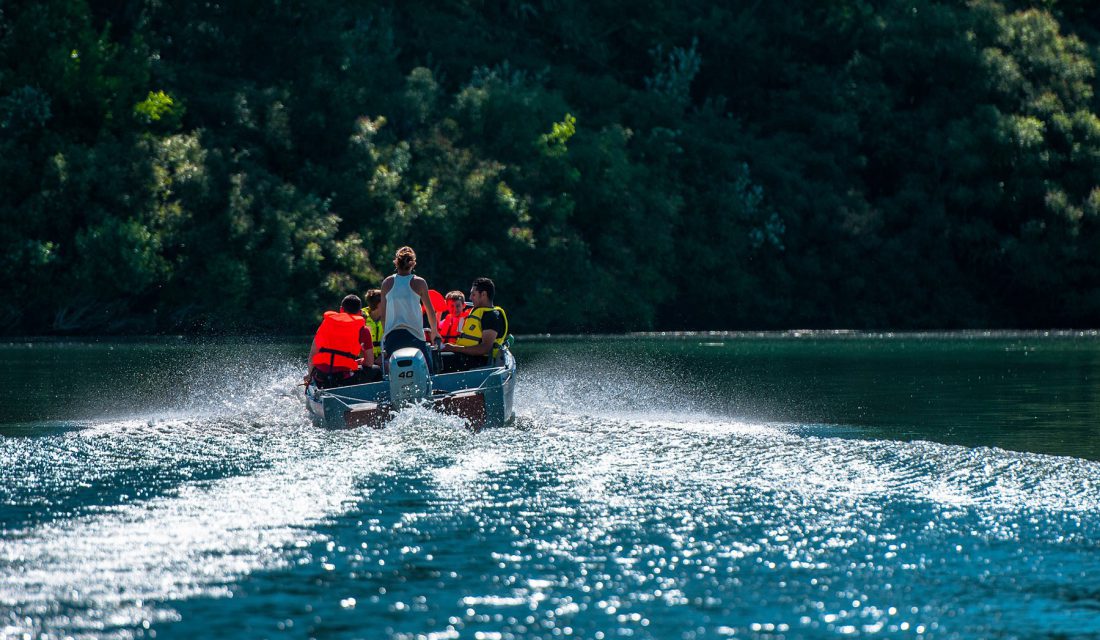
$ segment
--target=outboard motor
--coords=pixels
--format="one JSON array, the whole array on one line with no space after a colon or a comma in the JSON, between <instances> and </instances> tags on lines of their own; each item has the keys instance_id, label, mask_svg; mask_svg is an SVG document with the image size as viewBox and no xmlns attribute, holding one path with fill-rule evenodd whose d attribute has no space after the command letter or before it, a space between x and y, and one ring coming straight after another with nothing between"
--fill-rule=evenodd
<instances>
[{"instance_id":1,"label":"outboard motor","mask_svg":"<svg viewBox=\"0 0 1100 640\"><path fill-rule=\"evenodd\" d=\"M427 363L422 350L410 347L399 349L389 357L389 384L391 404L396 407L417 402L431 396L431 380Z\"/></svg>"}]
</instances>

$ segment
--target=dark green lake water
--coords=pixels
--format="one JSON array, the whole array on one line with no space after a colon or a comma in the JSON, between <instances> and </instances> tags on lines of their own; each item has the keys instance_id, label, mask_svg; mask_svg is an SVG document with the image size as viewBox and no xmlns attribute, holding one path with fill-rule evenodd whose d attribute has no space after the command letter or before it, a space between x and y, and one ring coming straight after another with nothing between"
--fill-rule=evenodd
<instances>
[{"instance_id":1,"label":"dark green lake water","mask_svg":"<svg viewBox=\"0 0 1100 640\"><path fill-rule=\"evenodd\" d=\"M324 431L310 425L297 386L308 344L233 341L35 342L0 345L0 589L0 637L98 637L538 638L911 637L938 638L1100 638L1100 339L1096 334L871 336L842 334L518 340L517 425L473 435L457 419L408 410L385 430Z\"/></svg>"}]
</instances>

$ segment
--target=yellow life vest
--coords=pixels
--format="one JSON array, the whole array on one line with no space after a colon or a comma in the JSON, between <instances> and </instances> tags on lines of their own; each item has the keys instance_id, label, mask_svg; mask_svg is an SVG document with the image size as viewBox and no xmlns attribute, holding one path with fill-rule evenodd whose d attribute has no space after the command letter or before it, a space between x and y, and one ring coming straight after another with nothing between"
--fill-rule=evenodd
<instances>
[{"instance_id":1,"label":"yellow life vest","mask_svg":"<svg viewBox=\"0 0 1100 640\"><path fill-rule=\"evenodd\" d=\"M375 320L371 318L368 311L364 310L363 314L365 318L365 326L369 329L373 343L373 351L375 359L380 357L384 332L383 322L380 320Z\"/></svg>"},{"instance_id":2,"label":"yellow life vest","mask_svg":"<svg viewBox=\"0 0 1100 640\"><path fill-rule=\"evenodd\" d=\"M494 360L499 354L499 350L508 334L509 325L507 317L504 311L500 306L494 307L480 307L472 310L463 322L462 331L454 344L461 346L471 346L481 344L482 340L482 317L486 312L494 309L500 312L504 322L504 330L496 336L491 355Z\"/></svg>"}]
</instances>

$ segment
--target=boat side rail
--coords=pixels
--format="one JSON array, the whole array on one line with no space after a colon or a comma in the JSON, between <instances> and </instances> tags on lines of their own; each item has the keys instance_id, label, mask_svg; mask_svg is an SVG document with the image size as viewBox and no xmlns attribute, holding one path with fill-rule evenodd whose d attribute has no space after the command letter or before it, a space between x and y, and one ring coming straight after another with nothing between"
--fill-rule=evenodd
<instances>
[{"instance_id":1,"label":"boat side rail","mask_svg":"<svg viewBox=\"0 0 1100 640\"><path fill-rule=\"evenodd\" d=\"M515 357L511 354L507 344L501 347L501 356L502 366L506 372L502 377L502 384L506 385L515 374ZM508 358L512 358L512 366L509 366L508 362Z\"/></svg>"},{"instance_id":2,"label":"boat side rail","mask_svg":"<svg viewBox=\"0 0 1100 640\"><path fill-rule=\"evenodd\" d=\"M352 402L359 403L363 402L363 400L348 396L344 396L334 393L330 390L322 390L323 393L319 396L319 399L330 398L338 402L346 408L350 408Z\"/></svg>"},{"instance_id":3,"label":"boat side rail","mask_svg":"<svg viewBox=\"0 0 1100 640\"><path fill-rule=\"evenodd\" d=\"M496 375L496 371L491 371L483 377L476 387L463 387L446 391L439 389L433 390L433 394L440 398L450 396L461 393L476 392L489 388L487 385ZM455 372L458 373L470 373L468 372ZM470 371L477 371L476 369Z\"/></svg>"},{"instance_id":4,"label":"boat side rail","mask_svg":"<svg viewBox=\"0 0 1100 640\"><path fill-rule=\"evenodd\" d=\"M321 388L317 386L317 392L311 396L308 386L306 390L307 396L315 400L326 397L332 398L347 406L353 403L372 402L377 401L377 397L373 398L364 397L340 393L340 389L353 389L365 387L366 385L375 386L382 383L375 382L362 385L352 385L345 387Z\"/></svg>"}]
</instances>

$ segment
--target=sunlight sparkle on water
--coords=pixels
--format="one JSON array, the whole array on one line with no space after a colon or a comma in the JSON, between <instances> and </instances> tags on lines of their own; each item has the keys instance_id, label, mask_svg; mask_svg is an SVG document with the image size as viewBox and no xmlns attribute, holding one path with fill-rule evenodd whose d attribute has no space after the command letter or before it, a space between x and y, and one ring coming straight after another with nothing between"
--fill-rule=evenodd
<instances>
[{"instance_id":1,"label":"sunlight sparkle on water","mask_svg":"<svg viewBox=\"0 0 1100 640\"><path fill-rule=\"evenodd\" d=\"M211 391L197 382L163 414L79 423L56 435L5 440L0 452L0 481L11 514L0 550L0 622L6 635L122 637L188 635L202 619L232 635L326 634L360 638L362 620L377 621L371 635L396 638L745 637L906 634L978 637L1005 632L1100 633L1100 625L1082 617L1100 569L1100 464L1088 460L928 442L846 437L829 425L753 420L701 411L685 387L657 392L650 371L612 366L597 383L578 394L575 369L551 364L523 372L516 427L472 433L459 420L419 409L404 412L386 429L331 432L309 426L294 386L293 366L249 386L234 378L236 402L199 400ZM1023 594L1040 594L1054 605L1039 619L1017 605ZM255 611L280 611L278 621L242 610Z\"/></svg>"}]
</instances>

